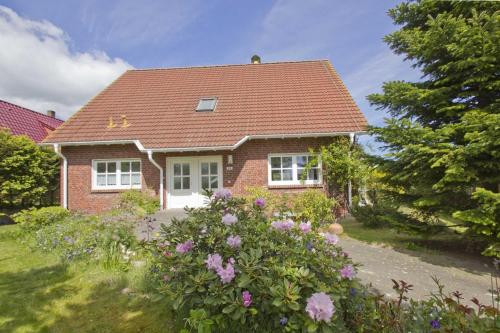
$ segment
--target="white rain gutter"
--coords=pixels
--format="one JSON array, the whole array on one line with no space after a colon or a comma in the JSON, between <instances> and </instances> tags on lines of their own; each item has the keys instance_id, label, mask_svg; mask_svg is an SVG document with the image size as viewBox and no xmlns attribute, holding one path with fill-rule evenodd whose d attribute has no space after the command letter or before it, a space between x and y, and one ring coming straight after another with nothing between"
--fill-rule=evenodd
<instances>
[{"instance_id":1,"label":"white rain gutter","mask_svg":"<svg viewBox=\"0 0 500 333\"><path fill-rule=\"evenodd\" d=\"M160 185L159 189L160 195L160 209L163 210L164 208L164 191L163 187L164 183L164 170L153 158L153 154L152 150L147 150L148 158L150 162L160 170Z\"/></svg>"},{"instance_id":2,"label":"white rain gutter","mask_svg":"<svg viewBox=\"0 0 500 333\"><path fill-rule=\"evenodd\" d=\"M55 153L63 160L63 194L62 192L63 198L63 208L68 209L68 167L67 158L62 154L61 150L61 146L57 143L53 144L53 145Z\"/></svg>"}]
</instances>

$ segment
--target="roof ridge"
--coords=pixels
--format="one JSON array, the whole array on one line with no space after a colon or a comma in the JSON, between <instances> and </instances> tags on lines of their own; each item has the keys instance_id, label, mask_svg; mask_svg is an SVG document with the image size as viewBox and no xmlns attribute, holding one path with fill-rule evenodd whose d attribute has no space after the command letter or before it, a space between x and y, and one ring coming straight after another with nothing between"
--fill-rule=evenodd
<instances>
[{"instance_id":1,"label":"roof ridge","mask_svg":"<svg viewBox=\"0 0 500 333\"><path fill-rule=\"evenodd\" d=\"M213 65L208 65L186 66L167 67L147 68L137 68L129 69L126 71L143 71L166 70L186 69L207 68L231 67L256 66L283 64L309 63L310 62L319 62L330 61L327 59L313 59L311 60L284 61L268 62L257 64L248 63L242 64L235 64Z\"/></svg>"},{"instance_id":2,"label":"roof ridge","mask_svg":"<svg viewBox=\"0 0 500 333\"><path fill-rule=\"evenodd\" d=\"M63 120L58 118L49 116L43 113L29 109L25 107L12 103L5 100L0 99L0 103L1 102L11 105L15 107L20 108L33 113L40 116L40 115L46 118L53 120L57 120L63 122L64 122Z\"/></svg>"}]
</instances>

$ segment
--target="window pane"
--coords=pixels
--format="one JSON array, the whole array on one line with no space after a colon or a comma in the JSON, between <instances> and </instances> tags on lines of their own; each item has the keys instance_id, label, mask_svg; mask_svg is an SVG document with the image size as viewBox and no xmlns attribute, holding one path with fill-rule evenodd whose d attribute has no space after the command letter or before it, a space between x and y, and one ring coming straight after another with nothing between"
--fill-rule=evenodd
<instances>
[{"instance_id":1,"label":"window pane","mask_svg":"<svg viewBox=\"0 0 500 333\"><path fill-rule=\"evenodd\" d=\"M97 172L100 173L105 173L106 171L106 163L104 162L101 162L97 163Z\"/></svg>"},{"instance_id":2,"label":"window pane","mask_svg":"<svg viewBox=\"0 0 500 333\"><path fill-rule=\"evenodd\" d=\"M213 175L217 175L218 173L218 164L215 162L211 163L210 164L210 174Z\"/></svg>"},{"instance_id":3,"label":"window pane","mask_svg":"<svg viewBox=\"0 0 500 333\"><path fill-rule=\"evenodd\" d=\"M283 169L283 174L282 176L284 181L285 181L293 180L292 174L292 170L288 169L284 170Z\"/></svg>"},{"instance_id":4,"label":"window pane","mask_svg":"<svg viewBox=\"0 0 500 333\"><path fill-rule=\"evenodd\" d=\"M97 185L100 186L105 186L106 184L106 176L104 175L98 175L97 178Z\"/></svg>"},{"instance_id":5,"label":"window pane","mask_svg":"<svg viewBox=\"0 0 500 333\"><path fill-rule=\"evenodd\" d=\"M174 189L176 190L180 190L181 188L181 177L174 177Z\"/></svg>"},{"instance_id":6,"label":"window pane","mask_svg":"<svg viewBox=\"0 0 500 333\"><path fill-rule=\"evenodd\" d=\"M274 168L280 168L281 166L281 158L279 157L271 157L271 167Z\"/></svg>"},{"instance_id":7,"label":"window pane","mask_svg":"<svg viewBox=\"0 0 500 333\"><path fill-rule=\"evenodd\" d=\"M292 157L290 156L285 156L287 157L282 157L282 168L292 168Z\"/></svg>"},{"instance_id":8,"label":"window pane","mask_svg":"<svg viewBox=\"0 0 500 333\"><path fill-rule=\"evenodd\" d=\"M204 175L208 175L209 173L209 164L207 163L201 163L201 174Z\"/></svg>"},{"instance_id":9,"label":"window pane","mask_svg":"<svg viewBox=\"0 0 500 333\"><path fill-rule=\"evenodd\" d=\"M182 166L182 173L184 176L189 175L190 175L190 164L186 163L183 163Z\"/></svg>"},{"instance_id":10,"label":"window pane","mask_svg":"<svg viewBox=\"0 0 500 333\"><path fill-rule=\"evenodd\" d=\"M311 180L318 180L319 178L319 170L317 169L311 169L310 171L309 169L308 179Z\"/></svg>"},{"instance_id":11,"label":"window pane","mask_svg":"<svg viewBox=\"0 0 500 333\"><path fill-rule=\"evenodd\" d=\"M140 172L140 162L133 162L131 163L132 167L132 171L135 172Z\"/></svg>"},{"instance_id":12,"label":"window pane","mask_svg":"<svg viewBox=\"0 0 500 333\"><path fill-rule=\"evenodd\" d=\"M107 185L116 185L116 174L108 174L107 177Z\"/></svg>"},{"instance_id":13,"label":"window pane","mask_svg":"<svg viewBox=\"0 0 500 333\"><path fill-rule=\"evenodd\" d=\"M174 166L174 176L180 176L181 174L181 165L179 163L175 163Z\"/></svg>"},{"instance_id":14,"label":"window pane","mask_svg":"<svg viewBox=\"0 0 500 333\"><path fill-rule=\"evenodd\" d=\"M272 181L280 181L281 179L281 171L279 170L272 170L271 173L271 177Z\"/></svg>"},{"instance_id":15,"label":"window pane","mask_svg":"<svg viewBox=\"0 0 500 333\"><path fill-rule=\"evenodd\" d=\"M297 179L300 181L304 179L302 177L304 173L304 169L297 169Z\"/></svg>"},{"instance_id":16,"label":"window pane","mask_svg":"<svg viewBox=\"0 0 500 333\"><path fill-rule=\"evenodd\" d=\"M211 176L210 181L212 190L213 189L218 188L218 176Z\"/></svg>"},{"instance_id":17,"label":"window pane","mask_svg":"<svg viewBox=\"0 0 500 333\"><path fill-rule=\"evenodd\" d=\"M317 158L314 164L312 164L313 167L317 167L318 165L318 161ZM313 156L309 156L308 161L310 162L314 160L314 157Z\"/></svg>"},{"instance_id":18,"label":"window pane","mask_svg":"<svg viewBox=\"0 0 500 333\"><path fill-rule=\"evenodd\" d=\"M121 177L121 185L130 185L130 174L122 174Z\"/></svg>"},{"instance_id":19,"label":"window pane","mask_svg":"<svg viewBox=\"0 0 500 333\"><path fill-rule=\"evenodd\" d=\"M305 167L307 165L308 161L308 160L307 156L297 156L297 166L300 167Z\"/></svg>"},{"instance_id":20,"label":"window pane","mask_svg":"<svg viewBox=\"0 0 500 333\"><path fill-rule=\"evenodd\" d=\"M108 167L107 172L110 173L115 173L116 171L116 162L108 162L107 165L107 169Z\"/></svg>"},{"instance_id":21,"label":"window pane","mask_svg":"<svg viewBox=\"0 0 500 333\"><path fill-rule=\"evenodd\" d=\"M126 173L130 171L130 162L121 162L121 171L122 173Z\"/></svg>"},{"instance_id":22,"label":"window pane","mask_svg":"<svg viewBox=\"0 0 500 333\"><path fill-rule=\"evenodd\" d=\"M132 185L138 185L142 184L140 182L140 173L135 173L133 174L132 175Z\"/></svg>"},{"instance_id":23,"label":"window pane","mask_svg":"<svg viewBox=\"0 0 500 333\"><path fill-rule=\"evenodd\" d=\"M185 189L190 189L190 177L182 177L182 188Z\"/></svg>"},{"instance_id":24,"label":"window pane","mask_svg":"<svg viewBox=\"0 0 500 333\"><path fill-rule=\"evenodd\" d=\"M203 189L208 189L209 187L209 177L207 176L202 176L201 179L201 185Z\"/></svg>"}]
</instances>

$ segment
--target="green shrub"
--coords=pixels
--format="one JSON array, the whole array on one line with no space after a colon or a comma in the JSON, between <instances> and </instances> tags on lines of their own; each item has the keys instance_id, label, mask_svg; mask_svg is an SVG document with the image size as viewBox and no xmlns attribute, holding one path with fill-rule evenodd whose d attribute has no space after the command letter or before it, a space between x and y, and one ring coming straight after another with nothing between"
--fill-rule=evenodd
<instances>
[{"instance_id":1,"label":"green shrub","mask_svg":"<svg viewBox=\"0 0 500 333\"><path fill-rule=\"evenodd\" d=\"M323 191L319 190L309 189L293 197L293 210L298 219L310 221L314 226L318 227L322 225L334 222L335 218L333 211L337 204L336 200L332 198L328 198Z\"/></svg>"},{"instance_id":2,"label":"green shrub","mask_svg":"<svg viewBox=\"0 0 500 333\"><path fill-rule=\"evenodd\" d=\"M28 232L35 231L45 226L52 224L56 224L61 222L72 214L67 210L61 207L57 206L53 206L51 207L46 207L38 209L33 208L21 211L17 213L12 216L15 222L19 224L23 230Z\"/></svg>"},{"instance_id":3,"label":"green shrub","mask_svg":"<svg viewBox=\"0 0 500 333\"><path fill-rule=\"evenodd\" d=\"M270 216L274 214L277 214L281 216L285 215L291 211L290 198L286 193L274 193L270 191L264 187L258 186L250 186L245 189L247 193L245 197L246 201L250 204L254 204L257 199L262 198L265 200L265 204L264 211Z\"/></svg>"},{"instance_id":4,"label":"green shrub","mask_svg":"<svg viewBox=\"0 0 500 333\"><path fill-rule=\"evenodd\" d=\"M119 210L127 212L130 212L139 216L143 216L155 213L160 207L159 203L159 199L145 192L137 190L128 190L120 194L116 207Z\"/></svg>"},{"instance_id":5,"label":"green shrub","mask_svg":"<svg viewBox=\"0 0 500 333\"><path fill-rule=\"evenodd\" d=\"M305 330L323 332L346 331L343 315L344 307L350 288L358 284L353 278L355 271L352 262L336 243L339 239L333 235L320 234L308 225L292 221L271 221L263 213L263 209L254 205L249 208L243 199L223 197L216 192L208 207L191 210L187 218L181 221L175 219L171 225L162 229L155 253L157 278L161 283L159 289L161 293L170 297L179 316L185 319L189 329L198 331L251 332L300 331ZM316 293L326 293L316 297L331 299L336 310L330 320L314 320L306 310L309 298ZM326 308L325 317L330 318Z\"/></svg>"}]
</instances>

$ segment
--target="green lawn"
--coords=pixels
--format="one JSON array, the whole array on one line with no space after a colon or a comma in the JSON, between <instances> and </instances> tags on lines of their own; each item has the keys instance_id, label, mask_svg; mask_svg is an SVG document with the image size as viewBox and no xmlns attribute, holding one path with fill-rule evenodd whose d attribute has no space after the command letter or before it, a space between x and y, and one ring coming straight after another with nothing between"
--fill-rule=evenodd
<instances>
[{"instance_id":1,"label":"green lawn","mask_svg":"<svg viewBox=\"0 0 500 333\"><path fill-rule=\"evenodd\" d=\"M33 251L12 238L11 234L18 226L0 226L0 332L65 332L173 332L175 325L172 314L168 311L168 307L164 300L152 301L148 294L139 292L144 268L135 268L126 273L105 271L97 265L80 264L64 265L53 255Z\"/></svg>"}]
</instances>

